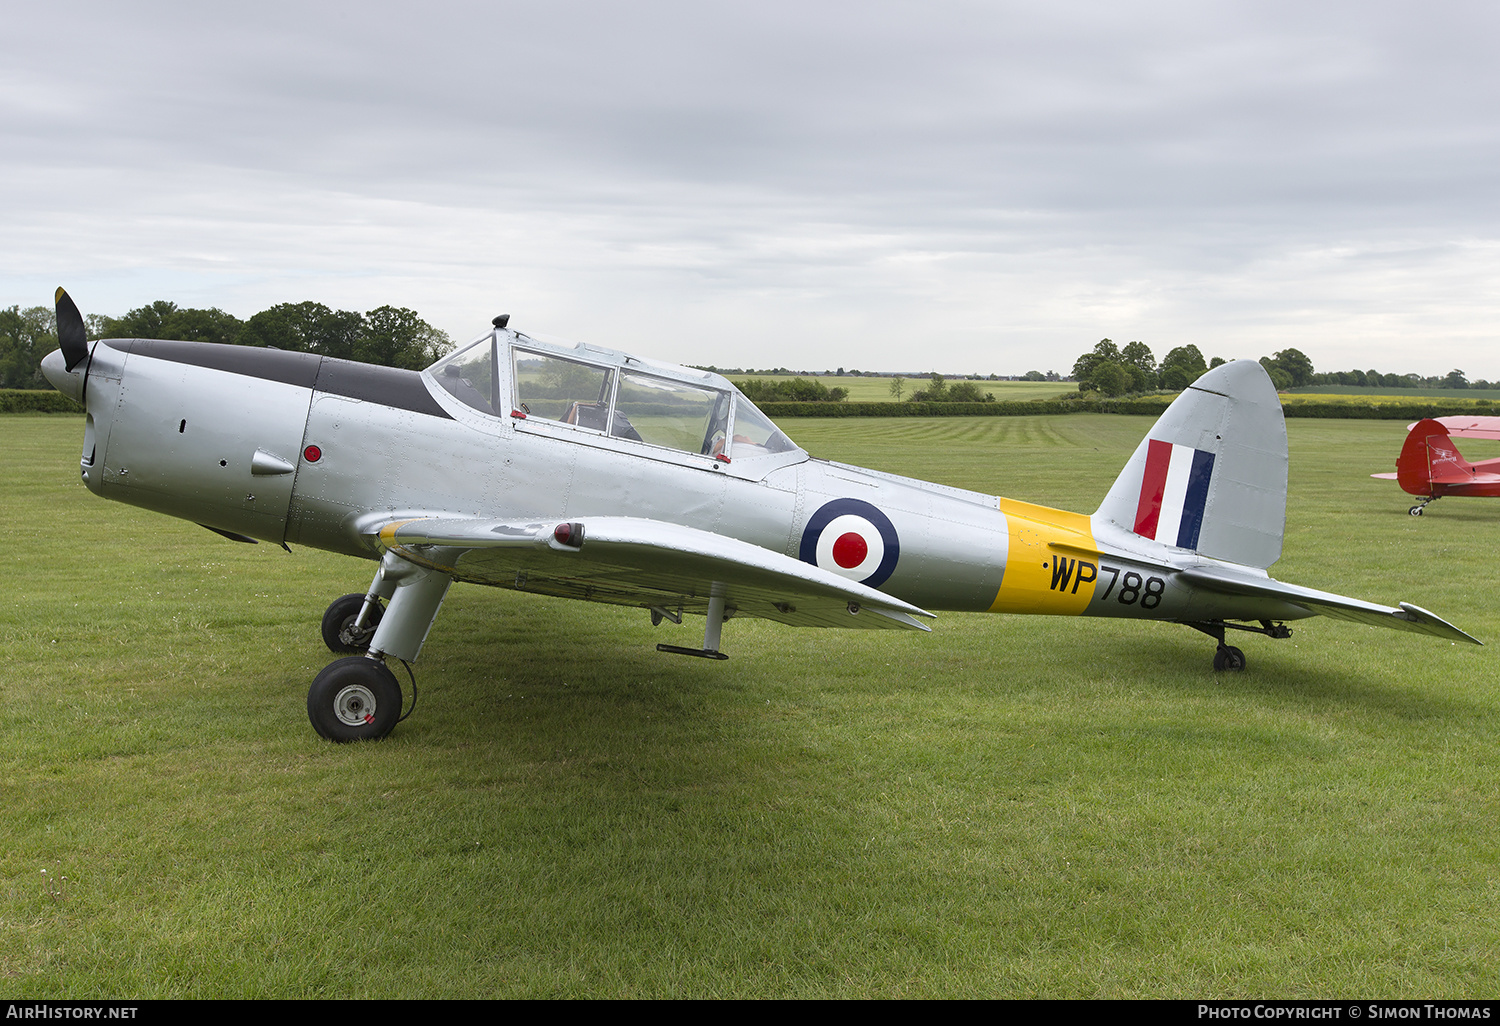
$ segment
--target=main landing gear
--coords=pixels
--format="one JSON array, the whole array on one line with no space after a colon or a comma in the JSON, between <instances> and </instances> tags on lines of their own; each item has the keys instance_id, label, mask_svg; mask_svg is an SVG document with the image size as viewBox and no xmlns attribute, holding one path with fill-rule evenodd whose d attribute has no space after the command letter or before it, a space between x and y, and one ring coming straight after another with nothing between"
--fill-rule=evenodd
<instances>
[{"instance_id":1,"label":"main landing gear","mask_svg":"<svg viewBox=\"0 0 1500 1026\"><path fill-rule=\"evenodd\" d=\"M1408 512L1412 516L1422 516L1427 505L1436 501L1441 496L1430 496L1422 499L1418 504L1411 507Z\"/></svg>"},{"instance_id":2,"label":"main landing gear","mask_svg":"<svg viewBox=\"0 0 1500 1026\"><path fill-rule=\"evenodd\" d=\"M384 738L402 718L403 695L397 679L384 662L361 656L339 659L324 668L316 677L308 693L308 716L316 732L324 738L338 742Z\"/></svg>"},{"instance_id":3,"label":"main landing gear","mask_svg":"<svg viewBox=\"0 0 1500 1026\"><path fill-rule=\"evenodd\" d=\"M314 680L308 692L308 716L319 736L337 742L381 739L404 718L402 688L384 659L390 655L409 665L417 657L452 581L447 575L417 566L387 551L367 593L345 595L331 603L322 618L322 636L329 650L346 657L327 665ZM415 681L412 677L413 703L415 707Z\"/></svg>"},{"instance_id":4,"label":"main landing gear","mask_svg":"<svg viewBox=\"0 0 1500 1026\"><path fill-rule=\"evenodd\" d=\"M1246 669L1247 661L1242 649L1225 643L1225 629L1236 629L1260 634L1279 639L1290 638L1292 631L1283 624L1274 624L1268 620L1261 620L1259 627L1220 621L1186 622L1187 626L1213 637L1219 643L1212 662L1215 672L1239 672Z\"/></svg>"}]
</instances>

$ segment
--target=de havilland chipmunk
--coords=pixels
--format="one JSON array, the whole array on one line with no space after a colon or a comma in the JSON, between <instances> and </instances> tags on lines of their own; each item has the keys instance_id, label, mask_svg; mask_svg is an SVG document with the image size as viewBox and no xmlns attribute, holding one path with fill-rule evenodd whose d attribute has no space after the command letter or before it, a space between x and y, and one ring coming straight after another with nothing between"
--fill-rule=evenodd
<instances>
[{"instance_id":1,"label":"de havilland chipmunk","mask_svg":"<svg viewBox=\"0 0 1500 1026\"><path fill-rule=\"evenodd\" d=\"M1471 463L1461 455L1450 438L1457 437L1500 439L1500 417L1462 415L1424 419L1408 426L1408 435L1398 456L1396 473L1375 473L1371 477L1396 481L1405 492L1420 497L1421 501L1409 508L1409 515L1422 516L1427 505L1445 496L1500 497L1500 458Z\"/></svg>"},{"instance_id":2,"label":"de havilland chipmunk","mask_svg":"<svg viewBox=\"0 0 1500 1026\"><path fill-rule=\"evenodd\" d=\"M1243 670L1246 657L1224 641L1228 628L1287 638L1285 622L1320 615L1478 643L1435 614L1404 602L1395 608L1279 582L1265 572L1282 554L1289 452L1279 399L1264 369L1254 360L1226 363L1201 376L1160 416L1092 517L811 458L722 376L602 348L528 336L497 316L492 330L417 373L296 352L179 341L124 339L88 341L77 307L57 290L59 348L42 363L50 382L85 406L82 481L96 494L192 521L233 539L308 545L378 562L369 590L335 599L322 618L322 637L339 657L316 676L308 695L308 714L318 734L336 741L381 738L400 720L405 697L385 658L415 661L452 583L460 581L641 608L655 624L693 614L707 618L701 647L657 646L662 651L721 659L721 629L731 617L759 617L795 626L925 629L932 610L1101 616L1181 622L1216 639L1215 670Z\"/></svg>"}]
</instances>

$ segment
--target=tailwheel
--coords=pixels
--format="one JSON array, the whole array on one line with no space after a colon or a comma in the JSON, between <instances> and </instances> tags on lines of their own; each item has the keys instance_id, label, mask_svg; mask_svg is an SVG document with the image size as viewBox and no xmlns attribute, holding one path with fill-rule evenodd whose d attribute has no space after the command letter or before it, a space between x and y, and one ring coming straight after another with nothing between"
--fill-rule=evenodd
<instances>
[{"instance_id":1,"label":"tailwheel","mask_svg":"<svg viewBox=\"0 0 1500 1026\"><path fill-rule=\"evenodd\" d=\"M340 743L361 740L377 740L388 735L400 719L403 700L399 682L382 660L356 656L338 660L328 665L317 675L310 688L307 701L309 718L314 729L321 737Z\"/></svg>"},{"instance_id":2,"label":"tailwheel","mask_svg":"<svg viewBox=\"0 0 1500 1026\"><path fill-rule=\"evenodd\" d=\"M1212 662L1216 672L1232 671L1237 672L1245 670L1247 661L1242 649L1225 644L1226 629L1231 629L1259 634L1276 639L1284 639L1292 637L1292 632L1286 625L1263 619L1255 626L1243 623L1227 623L1221 620L1188 622L1184 624L1215 639L1218 645Z\"/></svg>"},{"instance_id":3,"label":"tailwheel","mask_svg":"<svg viewBox=\"0 0 1500 1026\"><path fill-rule=\"evenodd\" d=\"M1220 646L1215 653L1213 664L1215 671L1243 671L1246 667L1246 659L1242 650L1233 646Z\"/></svg>"},{"instance_id":4,"label":"tailwheel","mask_svg":"<svg viewBox=\"0 0 1500 1026\"><path fill-rule=\"evenodd\" d=\"M368 650L383 613L383 608L378 599L372 599L370 611L363 626L358 622L367 597L362 594L349 594L336 599L327 609L322 619L321 628L322 637L328 649L337 654L359 654Z\"/></svg>"},{"instance_id":5,"label":"tailwheel","mask_svg":"<svg viewBox=\"0 0 1500 1026\"><path fill-rule=\"evenodd\" d=\"M1419 505L1409 508L1409 515L1414 516L1422 516L1424 511L1424 506Z\"/></svg>"}]
</instances>

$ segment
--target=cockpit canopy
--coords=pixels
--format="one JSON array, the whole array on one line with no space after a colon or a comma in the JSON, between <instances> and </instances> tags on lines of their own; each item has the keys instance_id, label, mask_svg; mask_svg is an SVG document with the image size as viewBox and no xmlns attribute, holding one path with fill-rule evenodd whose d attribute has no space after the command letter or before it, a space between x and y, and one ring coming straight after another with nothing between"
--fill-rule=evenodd
<instances>
[{"instance_id":1,"label":"cockpit canopy","mask_svg":"<svg viewBox=\"0 0 1500 1026\"><path fill-rule=\"evenodd\" d=\"M594 346L533 338L516 332L499 330L440 360L428 369L443 389L471 408L495 417L518 416L571 426L584 432L733 461L801 450L727 380L714 373L646 360Z\"/></svg>"}]
</instances>

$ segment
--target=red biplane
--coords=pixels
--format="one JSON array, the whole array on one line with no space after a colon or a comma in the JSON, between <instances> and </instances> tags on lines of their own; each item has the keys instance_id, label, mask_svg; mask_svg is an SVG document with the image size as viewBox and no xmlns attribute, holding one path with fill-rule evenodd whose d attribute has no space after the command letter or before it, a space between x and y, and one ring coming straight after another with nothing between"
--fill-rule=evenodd
<instances>
[{"instance_id":1,"label":"red biplane","mask_svg":"<svg viewBox=\"0 0 1500 1026\"><path fill-rule=\"evenodd\" d=\"M1500 440L1500 416L1480 417L1464 415L1422 420L1409 426L1409 432L1397 461L1395 473L1377 473L1371 477L1396 480L1406 493L1422 497L1420 502L1409 509L1410 516L1421 516L1428 504L1446 495L1500 497L1500 457L1471 464L1459 452L1451 440L1453 436Z\"/></svg>"}]
</instances>

